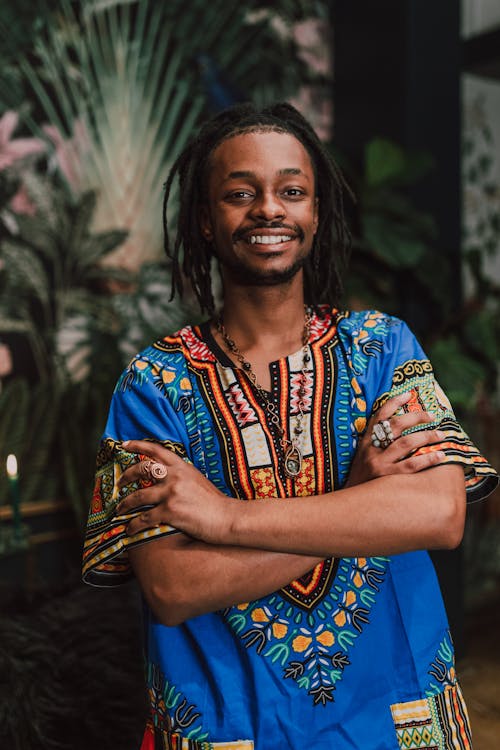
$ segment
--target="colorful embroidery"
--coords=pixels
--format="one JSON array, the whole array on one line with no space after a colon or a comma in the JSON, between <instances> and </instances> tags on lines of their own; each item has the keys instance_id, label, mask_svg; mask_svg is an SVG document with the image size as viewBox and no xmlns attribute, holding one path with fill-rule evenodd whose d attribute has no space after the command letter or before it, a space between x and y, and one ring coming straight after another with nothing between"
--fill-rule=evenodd
<instances>
[{"instance_id":1,"label":"colorful embroidery","mask_svg":"<svg viewBox=\"0 0 500 750\"><path fill-rule=\"evenodd\" d=\"M459 686L455 685L430 698L391 705L391 710L400 750L472 750L472 743L466 708Z\"/></svg>"},{"instance_id":2,"label":"colorful embroidery","mask_svg":"<svg viewBox=\"0 0 500 750\"><path fill-rule=\"evenodd\" d=\"M263 598L197 617L177 627L163 627L146 608L151 715L142 750L207 750L225 743L211 743L212 737L228 737L227 748L303 747L320 741L342 749L365 746L369 711L376 711L381 732L380 744L395 745L394 725L388 707L398 688L389 668L395 656L406 669L405 695L421 698L423 684L427 697L393 710L400 747L466 748L467 723L454 673L452 645L447 636L437 645L434 632L445 632L445 617L430 561L424 552L397 556L391 563L384 557L326 560L305 575ZM117 385L98 465L85 546L85 577L88 582L109 585L129 577L128 546L177 531L165 525L130 538L125 531L130 516L116 516L118 477L137 457L122 451L120 440L149 437L190 460L225 494L247 501L265 502L265 497L282 497L285 504L299 497L332 492L343 486L360 436L373 409L399 389L412 392L406 410L433 409L447 438L437 446L469 472L468 483L478 497L496 483L495 474L461 430L416 341L401 322L380 313L331 314L325 307L312 321L301 449L304 455L301 474L294 479L283 475L279 440L254 387L217 347L207 326L188 328L161 340L134 358ZM270 364L271 392L286 432L293 430L302 360L300 352ZM284 739L282 718L292 705L314 734L291 734ZM366 681L366 654L373 654L373 679ZM408 588L408 570L419 570ZM346 685L355 686L355 695L345 695ZM428 623L427 611L435 612L436 621ZM241 725L243 739L232 741ZM416 624L407 628L408 612ZM345 736L331 727L345 727ZM381 693L373 693L374 680ZM161 674L168 666L168 680Z\"/></svg>"},{"instance_id":3,"label":"colorful embroidery","mask_svg":"<svg viewBox=\"0 0 500 750\"><path fill-rule=\"evenodd\" d=\"M441 463L459 463L464 467L469 501L473 501L487 494L494 488L496 481L492 475L492 469L489 463L481 454L457 422L449 401L434 377L432 366L428 360L418 360L412 359L395 368L393 376L391 389L381 394L373 404L372 412L376 411L390 398L405 392L411 392L410 400L397 413L407 413L413 411L426 411L435 415L435 419L423 428L418 426L408 429L407 433L415 432L424 429L433 429L438 428L445 434L445 438L437 444L426 446L415 451L415 455L437 450L445 451L445 457Z\"/></svg>"},{"instance_id":4,"label":"colorful embroidery","mask_svg":"<svg viewBox=\"0 0 500 750\"><path fill-rule=\"evenodd\" d=\"M147 671L147 681L151 712L141 750L148 748L148 741L152 742L150 750L157 750L156 739L163 750L215 750L219 748L226 750L252 750L254 745L252 740L240 740L225 742L211 742L208 738L208 733L204 730L200 710L184 696L180 690L171 685L157 666L149 664Z\"/></svg>"},{"instance_id":5,"label":"colorful embroidery","mask_svg":"<svg viewBox=\"0 0 500 750\"><path fill-rule=\"evenodd\" d=\"M224 611L224 616L248 649L254 647L258 654L282 665L284 678L294 680L299 688L307 691L315 705L324 705L334 700L333 692L344 671L350 665L349 652L368 623L370 612L384 579L388 559L380 557L345 559L338 561L327 560L305 576L265 600L265 606L260 602L245 603Z\"/></svg>"},{"instance_id":6,"label":"colorful embroidery","mask_svg":"<svg viewBox=\"0 0 500 750\"><path fill-rule=\"evenodd\" d=\"M170 684L157 666L149 663L147 673L147 682L151 708L151 720L154 727L160 727L171 733L182 734L186 739L195 740L199 742L207 739L208 735L199 721L201 713L176 687Z\"/></svg>"},{"instance_id":7,"label":"colorful embroidery","mask_svg":"<svg viewBox=\"0 0 500 750\"><path fill-rule=\"evenodd\" d=\"M435 657L429 668L428 673L430 677L429 685L426 691L427 696L437 695L442 692L445 687L452 687L456 684L455 659L451 634L448 630L440 644Z\"/></svg>"},{"instance_id":8,"label":"colorful embroidery","mask_svg":"<svg viewBox=\"0 0 500 750\"><path fill-rule=\"evenodd\" d=\"M382 352L384 340L387 336L390 327L400 322L381 312L374 311L369 313L352 313L339 317L339 327L342 326L342 330L349 335L351 343L348 353L349 366L357 376L365 372L370 358L374 358Z\"/></svg>"},{"instance_id":9,"label":"colorful embroidery","mask_svg":"<svg viewBox=\"0 0 500 750\"><path fill-rule=\"evenodd\" d=\"M119 491L116 483L121 474L130 466L140 460L140 456L125 451L118 442L108 438L101 443L97 458L96 478L83 553L83 574L87 582L97 585L114 585L118 578L123 581L131 577L131 571L126 552L127 548L149 539L176 533L175 529L165 524L138 533L132 536L127 535L127 523L149 506L141 506L132 513L117 515L116 507L120 501L133 491L140 488L138 483L133 483ZM162 445L185 458L185 452L182 446L171 441L163 441Z\"/></svg>"},{"instance_id":10,"label":"colorful embroidery","mask_svg":"<svg viewBox=\"0 0 500 750\"><path fill-rule=\"evenodd\" d=\"M250 740L240 740L225 742L214 742L190 740L178 734L168 733L160 730L154 727L148 722L141 746L140 750L254 750L254 743Z\"/></svg>"}]
</instances>

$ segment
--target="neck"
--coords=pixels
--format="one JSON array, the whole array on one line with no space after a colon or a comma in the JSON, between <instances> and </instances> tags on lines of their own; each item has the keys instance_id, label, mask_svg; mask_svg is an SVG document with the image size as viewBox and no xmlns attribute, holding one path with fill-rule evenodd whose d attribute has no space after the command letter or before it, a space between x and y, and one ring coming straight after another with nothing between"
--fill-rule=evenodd
<instances>
[{"instance_id":1,"label":"neck","mask_svg":"<svg viewBox=\"0 0 500 750\"><path fill-rule=\"evenodd\" d=\"M224 293L223 317L226 328L244 349L265 343L266 348L272 348L279 342L279 350L289 349L288 354L300 347L304 324L304 302L302 274L298 274L289 284L275 287L248 287L225 284Z\"/></svg>"}]
</instances>

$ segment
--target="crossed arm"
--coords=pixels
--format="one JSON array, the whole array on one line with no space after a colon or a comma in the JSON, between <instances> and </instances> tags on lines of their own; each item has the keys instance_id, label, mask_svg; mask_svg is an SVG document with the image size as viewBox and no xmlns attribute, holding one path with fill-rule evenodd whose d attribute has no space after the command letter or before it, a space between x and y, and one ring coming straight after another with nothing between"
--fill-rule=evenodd
<instances>
[{"instance_id":1,"label":"crossed arm","mask_svg":"<svg viewBox=\"0 0 500 750\"><path fill-rule=\"evenodd\" d=\"M409 457L410 453L423 445L440 442L441 436L435 429L401 436L402 432L414 424L431 420L426 414L410 414L390 420L396 439L385 452L370 445L370 424L360 443L347 486L332 493L304 498L270 499L242 502L223 495L200 472L157 444L140 441L129 441L126 449L143 453L168 466L168 477L152 487L132 493L120 505L119 512L124 514L139 505L152 504L152 508L129 523L130 534L160 523L168 523L182 532L130 549L130 559L145 596L159 620L168 625L175 625L191 617L266 595L306 573L325 557L388 554L428 548L452 548L461 541L465 512L465 493L463 471L458 465L437 465L444 457L438 451ZM386 419L400 404L402 397L388 401L375 418ZM138 463L122 474L121 485L139 478L140 467Z\"/></svg>"}]
</instances>

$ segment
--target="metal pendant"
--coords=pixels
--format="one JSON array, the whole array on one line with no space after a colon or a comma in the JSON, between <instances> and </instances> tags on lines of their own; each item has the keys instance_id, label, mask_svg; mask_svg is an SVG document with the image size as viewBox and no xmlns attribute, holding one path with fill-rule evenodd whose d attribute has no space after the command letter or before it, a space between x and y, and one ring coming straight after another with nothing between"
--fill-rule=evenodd
<instances>
[{"instance_id":1,"label":"metal pendant","mask_svg":"<svg viewBox=\"0 0 500 750\"><path fill-rule=\"evenodd\" d=\"M299 475L302 467L302 455L299 449L296 445L291 445L285 454L284 465L285 474L289 477L293 478Z\"/></svg>"}]
</instances>

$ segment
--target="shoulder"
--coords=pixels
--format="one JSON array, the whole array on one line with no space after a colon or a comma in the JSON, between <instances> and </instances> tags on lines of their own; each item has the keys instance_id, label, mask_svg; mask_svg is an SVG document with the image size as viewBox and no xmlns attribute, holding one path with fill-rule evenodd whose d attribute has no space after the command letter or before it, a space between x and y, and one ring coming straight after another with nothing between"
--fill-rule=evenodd
<instances>
[{"instance_id":1,"label":"shoulder","mask_svg":"<svg viewBox=\"0 0 500 750\"><path fill-rule=\"evenodd\" d=\"M362 310L338 312L337 325L338 336L354 370L359 374L365 371L369 366L382 361L398 352L406 346L413 347L415 339L405 322L396 317L377 310Z\"/></svg>"},{"instance_id":2,"label":"shoulder","mask_svg":"<svg viewBox=\"0 0 500 750\"><path fill-rule=\"evenodd\" d=\"M402 336L411 335L406 324L399 318L377 310L362 310L360 311L342 311L338 313L337 322L338 334L353 347L362 349L368 342L380 342L383 346Z\"/></svg>"},{"instance_id":3,"label":"shoulder","mask_svg":"<svg viewBox=\"0 0 500 750\"><path fill-rule=\"evenodd\" d=\"M355 337L361 334L368 336L383 338L388 336L391 331L405 325L401 319L386 313L376 310L367 310L353 311L346 310L338 312L337 321L338 330L348 336Z\"/></svg>"},{"instance_id":4,"label":"shoulder","mask_svg":"<svg viewBox=\"0 0 500 750\"><path fill-rule=\"evenodd\" d=\"M177 331L155 341L137 353L130 361L120 376L115 390L126 390L134 385L141 385L151 380L158 385L167 385L184 376L189 362L198 359L207 360L214 357L203 340L198 326L188 325Z\"/></svg>"}]
</instances>

